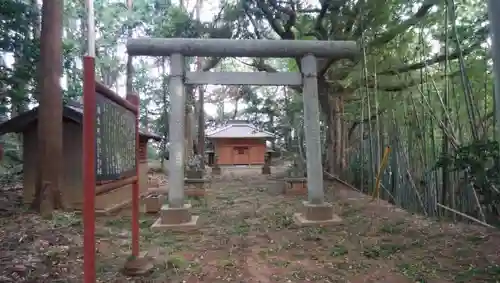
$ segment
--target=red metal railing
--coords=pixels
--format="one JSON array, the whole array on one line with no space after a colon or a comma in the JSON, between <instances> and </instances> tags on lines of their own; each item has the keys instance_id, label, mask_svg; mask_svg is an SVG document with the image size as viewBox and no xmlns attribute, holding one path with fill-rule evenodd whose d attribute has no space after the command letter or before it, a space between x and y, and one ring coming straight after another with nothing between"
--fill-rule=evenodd
<instances>
[{"instance_id":1,"label":"red metal railing","mask_svg":"<svg viewBox=\"0 0 500 283\"><path fill-rule=\"evenodd\" d=\"M92 283L96 282L95 264L95 251L96 247L95 236L95 201L96 195L115 188L121 186L132 184L132 256L139 256L139 226L138 222L139 214L139 166L140 162L139 153L139 97L133 94L127 95L127 100L121 97L104 85L95 81L95 59L90 56L84 56L84 72L83 95L84 106L83 123L83 179L84 201L83 211L84 233L84 283ZM135 145L135 161L136 171L134 176L120 180L121 181L96 186L96 118L96 92L135 114L136 119L135 128L136 141Z\"/></svg>"}]
</instances>

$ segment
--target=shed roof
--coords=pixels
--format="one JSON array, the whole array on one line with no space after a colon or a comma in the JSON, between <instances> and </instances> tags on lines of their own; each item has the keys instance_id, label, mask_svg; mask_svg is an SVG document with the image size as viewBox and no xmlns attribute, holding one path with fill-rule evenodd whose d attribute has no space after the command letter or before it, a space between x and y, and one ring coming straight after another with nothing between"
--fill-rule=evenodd
<instances>
[{"instance_id":1,"label":"shed roof","mask_svg":"<svg viewBox=\"0 0 500 283\"><path fill-rule=\"evenodd\" d=\"M25 112L1 124L0 125L0 136L8 133L16 133L23 132L27 126L34 122L38 119L38 107L36 107L31 110ZM70 101L63 106L63 116L64 118L80 124L82 123L83 115L83 105L79 104L78 102ZM161 137L156 134L141 130L139 132L140 136L159 141L162 139Z\"/></svg>"},{"instance_id":2,"label":"shed roof","mask_svg":"<svg viewBox=\"0 0 500 283\"><path fill-rule=\"evenodd\" d=\"M231 122L225 126L219 128L209 132L207 132L206 137L211 139L216 138L272 138L275 136L271 133L266 131L260 130L254 125L250 123L241 121Z\"/></svg>"}]
</instances>

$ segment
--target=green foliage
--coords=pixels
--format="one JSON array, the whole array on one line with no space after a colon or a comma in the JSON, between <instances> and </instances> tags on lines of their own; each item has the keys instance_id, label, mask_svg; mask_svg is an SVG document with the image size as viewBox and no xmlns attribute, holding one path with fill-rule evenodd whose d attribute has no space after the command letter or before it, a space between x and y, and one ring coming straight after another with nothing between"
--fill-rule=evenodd
<instances>
[{"instance_id":1,"label":"green foliage","mask_svg":"<svg viewBox=\"0 0 500 283\"><path fill-rule=\"evenodd\" d=\"M3 19L0 22L0 49L4 52L15 52L26 43L27 37L31 30L30 24L33 18L37 16L36 12L32 10L30 6L20 1L0 0L0 17Z\"/></svg>"},{"instance_id":2,"label":"green foliage","mask_svg":"<svg viewBox=\"0 0 500 283\"><path fill-rule=\"evenodd\" d=\"M500 205L500 193L497 188L500 186L500 153L498 141L492 140L480 140L460 147L450 154L443 153L437 161L435 168L446 168L447 170L459 172L466 172L465 177L467 181L473 184L475 190L480 197L479 200L482 205L488 208L488 210L496 215L500 215L497 206Z\"/></svg>"},{"instance_id":3,"label":"green foliage","mask_svg":"<svg viewBox=\"0 0 500 283\"><path fill-rule=\"evenodd\" d=\"M436 168L441 168L445 167L449 168L453 171L466 171L474 176L481 175L488 177L493 177L493 180L498 178L497 162L499 159L499 142L492 140L479 140L467 145L461 146L451 154L443 153L436 163ZM481 179L480 177L475 179Z\"/></svg>"},{"instance_id":4,"label":"green foliage","mask_svg":"<svg viewBox=\"0 0 500 283\"><path fill-rule=\"evenodd\" d=\"M10 90L10 97L15 101L22 101L26 95L25 85L30 82L32 83L36 72L35 68L37 64L39 56L39 44L38 39L33 37L31 24L39 15L37 11L27 4L17 1L0 0L0 36L0 52L6 52L12 54L16 60L13 67L6 66L3 58L0 58L0 89L5 90Z\"/></svg>"}]
</instances>

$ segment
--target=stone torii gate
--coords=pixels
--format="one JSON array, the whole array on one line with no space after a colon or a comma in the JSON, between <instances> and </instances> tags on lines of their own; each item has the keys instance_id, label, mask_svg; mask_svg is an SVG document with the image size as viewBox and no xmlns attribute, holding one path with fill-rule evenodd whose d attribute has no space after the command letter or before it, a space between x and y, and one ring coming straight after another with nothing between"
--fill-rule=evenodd
<instances>
[{"instance_id":1,"label":"stone torii gate","mask_svg":"<svg viewBox=\"0 0 500 283\"><path fill-rule=\"evenodd\" d=\"M321 158L319 112L317 76L317 58L340 59L353 58L359 54L359 50L355 42L347 41L274 40L242 40L220 39L140 38L128 40L127 51L130 56L169 56L171 73L169 84L171 95L171 115L169 127L171 145L170 150L168 203L162 207L161 216L152 227L158 229L179 229L196 227L199 217L190 214L190 204L184 201L184 130L185 86L211 84L218 85L303 86L303 93L307 166L308 200L304 202L304 212L294 214L295 222L300 225L336 223L340 220L333 212L332 205L324 201L323 171ZM278 72L274 73L262 72L186 72L184 56L213 57L248 57L301 58L301 72Z\"/></svg>"}]
</instances>

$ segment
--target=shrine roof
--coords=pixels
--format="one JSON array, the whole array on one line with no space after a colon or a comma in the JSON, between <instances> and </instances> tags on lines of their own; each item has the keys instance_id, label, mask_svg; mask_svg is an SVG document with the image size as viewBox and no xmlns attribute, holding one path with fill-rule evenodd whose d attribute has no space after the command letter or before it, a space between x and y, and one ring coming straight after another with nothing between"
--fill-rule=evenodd
<instances>
[{"instance_id":1,"label":"shrine roof","mask_svg":"<svg viewBox=\"0 0 500 283\"><path fill-rule=\"evenodd\" d=\"M0 125L0 135L11 133L18 133L22 132L33 122L37 121L38 117L38 106L28 111L24 112L17 116L1 124ZM68 101L63 107L63 118L82 125L83 115L83 106L77 102L73 101ZM159 135L142 130L139 130L139 136L158 141L162 139Z\"/></svg>"},{"instance_id":2,"label":"shrine roof","mask_svg":"<svg viewBox=\"0 0 500 283\"><path fill-rule=\"evenodd\" d=\"M214 130L210 131L206 133L206 137L211 139L218 138L263 138L267 139L269 138L273 138L275 135L269 132L259 129L254 125L245 121L235 120L237 121L231 121L227 124Z\"/></svg>"}]
</instances>

